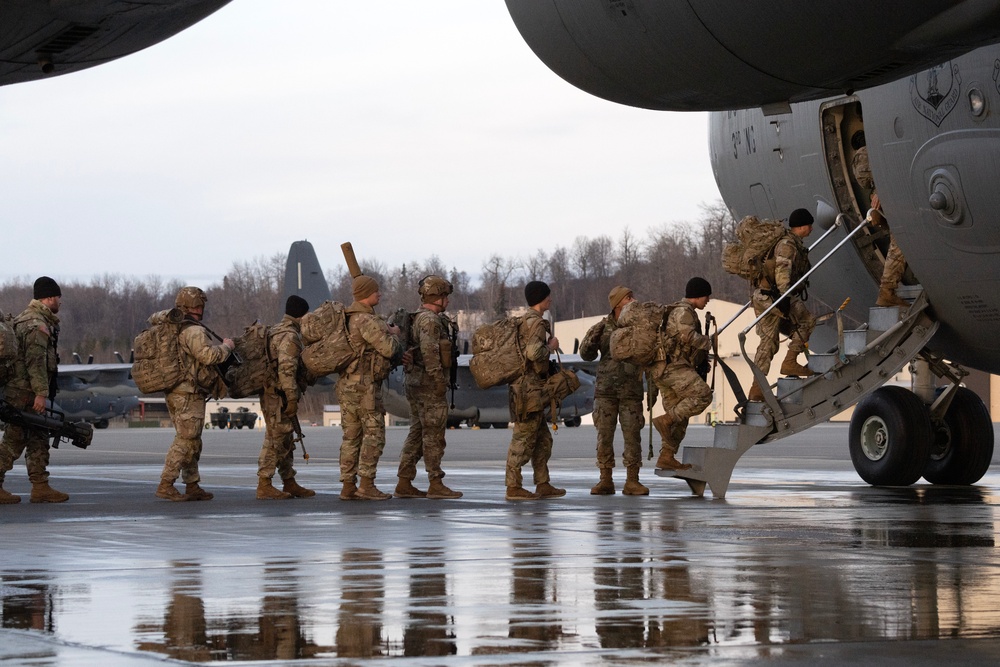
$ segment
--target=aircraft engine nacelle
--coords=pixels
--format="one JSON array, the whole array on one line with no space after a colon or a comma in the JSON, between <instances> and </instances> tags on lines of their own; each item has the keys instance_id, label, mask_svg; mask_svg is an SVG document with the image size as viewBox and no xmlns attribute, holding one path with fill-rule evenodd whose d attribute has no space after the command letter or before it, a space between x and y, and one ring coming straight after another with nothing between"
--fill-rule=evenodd
<instances>
[{"instance_id":1,"label":"aircraft engine nacelle","mask_svg":"<svg viewBox=\"0 0 1000 667\"><path fill-rule=\"evenodd\" d=\"M511 16L528 45L547 66L571 84L598 97L639 108L682 111L736 109L818 99L893 81L1000 39L1000 4L993 2L930 0L918 3L878 3L867 0L778 0L712 3L683 0L506 0Z\"/></svg>"}]
</instances>

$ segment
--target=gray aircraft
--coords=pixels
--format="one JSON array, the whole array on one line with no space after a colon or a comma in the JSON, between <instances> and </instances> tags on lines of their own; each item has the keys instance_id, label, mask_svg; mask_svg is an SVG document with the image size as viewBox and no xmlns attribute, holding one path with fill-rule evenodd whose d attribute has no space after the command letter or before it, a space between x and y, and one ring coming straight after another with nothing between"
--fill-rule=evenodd
<instances>
[{"instance_id":1,"label":"gray aircraft","mask_svg":"<svg viewBox=\"0 0 1000 667\"><path fill-rule=\"evenodd\" d=\"M111 419L127 414L139 404L140 393L131 377L131 363L92 364L94 363L59 364L57 378L58 393L53 408L65 414L68 421L86 421L98 428L107 428Z\"/></svg>"},{"instance_id":2,"label":"gray aircraft","mask_svg":"<svg viewBox=\"0 0 1000 667\"><path fill-rule=\"evenodd\" d=\"M717 430L716 447L689 454L698 471L687 479L697 494L707 481L715 495L724 495L731 467L746 449L804 429L857 403L850 431L850 450L856 470L869 483L908 485L922 477L933 483L973 484L987 471L993 450L993 426L983 400L961 385L965 366L1000 374L1000 197L996 185L1000 164L1000 9L995 3L935 1L899 5L848 0L809 2L692 3L679 0L628 0L605 2L506 0L511 16L529 46L554 72L582 90L615 102L649 109L711 111L709 151L722 196L736 219L749 215L780 220L797 207L812 210L823 239L809 254L817 269L807 279L813 309L841 313L812 336L813 367L823 373L806 380L782 379L762 403L748 403L736 423ZM852 158L865 143L882 208L909 267L899 295L913 304L905 308L874 309L889 233L866 223L869 193L853 178ZM894 371L912 361L916 380L912 391L883 385Z\"/></svg>"}]
</instances>

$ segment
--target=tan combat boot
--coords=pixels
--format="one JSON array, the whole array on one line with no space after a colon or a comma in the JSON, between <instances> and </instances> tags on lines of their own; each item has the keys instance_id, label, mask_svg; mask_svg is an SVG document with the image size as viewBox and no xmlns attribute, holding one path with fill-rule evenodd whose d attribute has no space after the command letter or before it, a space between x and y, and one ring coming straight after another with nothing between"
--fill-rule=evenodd
<instances>
[{"instance_id":1,"label":"tan combat boot","mask_svg":"<svg viewBox=\"0 0 1000 667\"><path fill-rule=\"evenodd\" d=\"M457 499L463 497L463 492L455 491L446 486L440 479L435 479L430 482L430 485L426 495L430 499Z\"/></svg>"},{"instance_id":2,"label":"tan combat boot","mask_svg":"<svg viewBox=\"0 0 1000 667\"><path fill-rule=\"evenodd\" d=\"M756 380L754 380L750 388L748 396L748 401L759 402L764 402L764 395L761 389Z\"/></svg>"},{"instance_id":3,"label":"tan combat boot","mask_svg":"<svg viewBox=\"0 0 1000 667\"><path fill-rule=\"evenodd\" d=\"M600 468L600 480L590 491L591 495L611 495L615 494L615 488L612 477L612 468Z\"/></svg>"},{"instance_id":4,"label":"tan combat boot","mask_svg":"<svg viewBox=\"0 0 1000 667\"><path fill-rule=\"evenodd\" d=\"M305 488L301 486L296 482L294 477L283 480L283 491L290 494L293 498L306 498L315 496L317 494L314 490Z\"/></svg>"},{"instance_id":5,"label":"tan combat boot","mask_svg":"<svg viewBox=\"0 0 1000 667\"><path fill-rule=\"evenodd\" d=\"M351 479L343 482L342 490L340 494L340 500L357 500L357 486L355 480Z\"/></svg>"},{"instance_id":6,"label":"tan combat boot","mask_svg":"<svg viewBox=\"0 0 1000 667\"><path fill-rule=\"evenodd\" d=\"M909 303L898 296L895 290L889 287L880 287L880 289L877 300L875 305L879 307L891 307L896 306L906 308L908 308Z\"/></svg>"},{"instance_id":7,"label":"tan combat boot","mask_svg":"<svg viewBox=\"0 0 1000 667\"><path fill-rule=\"evenodd\" d=\"M413 486L412 480L400 477L393 493L394 497L399 498L423 498L427 497L428 493L420 490Z\"/></svg>"},{"instance_id":8,"label":"tan combat boot","mask_svg":"<svg viewBox=\"0 0 1000 667\"><path fill-rule=\"evenodd\" d=\"M649 495L649 489L640 483L638 478L640 465L627 466L627 480L622 492L625 495Z\"/></svg>"},{"instance_id":9,"label":"tan combat boot","mask_svg":"<svg viewBox=\"0 0 1000 667\"><path fill-rule=\"evenodd\" d=\"M51 488L46 480L46 482L32 483L32 490L30 496L30 502L35 503L60 503L69 500L69 495Z\"/></svg>"},{"instance_id":10,"label":"tan combat boot","mask_svg":"<svg viewBox=\"0 0 1000 667\"><path fill-rule=\"evenodd\" d=\"M549 482L545 482L536 486L535 492L541 499L550 498L561 497L566 495L566 490L562 488L553 487Z\"/></svg>"},{"instance_id":11,"label":"tan combat boot","mask_svg":"<svg viewBox=\"0 0 1000 667\"><path fill-rule=\"evenodd\" d=\"M392 498L392 496L379 490L374 483L374 478L364 477L360 477L361 482L355 495L358 499L367 500L387 500Z\"/></svg>"},{"instance_id":12,"label":"tan combat boot","mask_svg":"<svg viewBox=\"0 0 1000 667\"><path fill-rule=\"evenodd\" d=\"M172 481L165 480L161 480L159 485L155 492L156 497L172 501L187 501L188 497L177 490Z\"/></svg>"},{"instance_id":13,"label":"tan combat boot","mask_svg":"<svg viewBox=\"0 0 1000 667\"><path fill-rule=\"evenodd\" d=\"M201 488L197 481L191 483L187 483L185 489L185 494L188 498L188 500L195 501L205 501L212 500L215 495Z\"/></svg>"},{"instance_id":14,"label":"tan combat boot","mask_svg":"<svg viewBox=\"0 0 1000 667\"><path fill-rule=\"evenodd\" d=\"M270 478L264 478L262 477L258 479L258 485L256 493L256 498L260 500L280 500L293 498L291 494L280 490L274 487Z\"/></svg>"},{"instance_id":15,"label":"tan combat boot","mask_svg":"<svg viewBox=\"0 0 1000 667\"><path fill-rule=\"evenodd\" d=\"M813 371L806 367L801 365L797 361L797 357L798 353L789 349L780 367L780 373L787 376L806 377L814 375Z\"/></svg>"},{"instance_id":16,"label":"tan combat boot","mask_svg":"<svg viewBox=\"0 0 1000 667\"><path fill-rule=\"evenodd\" d=\"M506 489L505 499L509 501L532 500L536 500L540 497L535 493L529 491L520 486L508 486Z\"/></svg>"},{"instance_id":17,"label":"tan combat boot","mask_svg":"<svg viewBox=\"0 0 1000 667\"><path fill-rule=\"evenodd\" d=\"M16 504L21 502L21 497L17 495L11 493L3 489L1 484L0 487L0 504Z\"/></svg>"},{"instance_id":18,"label":"tan combat boot","mask_svg":"<svg viewBox=\"0 0 1000 667\"><path fill-rule=\"evenodd\" d=\"M661 449L661 450L655 466L656 469L677 470L687 470L691 468L691 464L683 464L675 458L675 454L665 447Z\"/></svg>"}]
</instances>

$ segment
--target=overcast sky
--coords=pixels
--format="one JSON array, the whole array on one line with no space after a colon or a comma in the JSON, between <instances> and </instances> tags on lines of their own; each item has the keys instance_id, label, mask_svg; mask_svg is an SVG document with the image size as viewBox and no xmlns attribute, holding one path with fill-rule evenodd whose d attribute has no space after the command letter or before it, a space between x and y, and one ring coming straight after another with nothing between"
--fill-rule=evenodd
<instances>
[{"instance_id":1,"label":"overcast sky","mask_svg":"<svg viewBox=\"0 0 1000 667\"><path fill-rule=\"evenodd\" d=\"M700 217L699 205L720 197L708 163L707 114L664 113L633 109L595 98L565 83L540 62L521 39L502 0L391 0L377 4L315 0L236 0L216 14L166 42L116 62L71 75L0 88L0 191L3 203L3 280L47 274L66 281L108 273L175 278L205 286L221 278L233 262L285 252L294 240L312 240L324 269L342 261L339 244L351 240L359 258L374 257L392 266L438 255L445 264L476 275L488 255L525 256L571 243L576 236L619 235L626 226L641 237L651 228Z\"/></svg>"}]
</instances>

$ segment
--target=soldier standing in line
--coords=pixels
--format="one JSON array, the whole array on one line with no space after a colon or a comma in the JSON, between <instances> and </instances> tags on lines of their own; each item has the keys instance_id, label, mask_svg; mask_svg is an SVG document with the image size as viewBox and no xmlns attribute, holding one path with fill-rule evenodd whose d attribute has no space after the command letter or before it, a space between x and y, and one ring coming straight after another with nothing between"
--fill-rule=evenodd
<instances>
[{"instance_id":1,"label":"soldier standing in line","mask_svg":"<svg viewBox=\"0 0 1000 667\"><path fill-rule=\"evenodd\" d=\"M593 418L597 433L597 466L600 471L600 482L591 489L592 495L611 495L616 492L611 472L615 466L614 449L614 436L617 425L620 421L625 444L622 459L627 471L627 480L623 490L624 495L648 495L649 489L639 482L638 477L642 461L641 448L641 430L644 424L642 369L634 364L612 359L610 352L610 337L618 327L618 319L626 305L635 301L632 290L618 285L609 294L610 314L588 330L580 346L580 356L587 361L592 361L600 355L595 385Z\"/></svg>"},{"instance_id":2,"label":"soldier standing in line","mask_svg":"<svg viewBox=\"0 0 1000 667\"><path fill-rule=\"evenodd\" d=\"M808 257L808 250L803 242L813 229L813 217L806 209L795 209L788 218L788 231L776 244L769 258L764 262L763 273L754 286L752 301L755 313L759 316L805 274L811 267ZM805 288L800 288L757 324L756 330L760 340L753 363L766 375L769 371L771 362L779 346L779 331L783 320L788 320L791 331L787 354L780 367L781 375L807 377L813 374L811 370L797 362L798 354L806 351L809 338L816 325L814 317L805 305L802 296ZM747 397L751 401L763 401L763 391L754 380Z\"/></svg>"},{"instance_id":3,"label":"soldier standing in line","mask_svg":"<svg viewBox=\"0 0 1000 667\"><path fill-rule=\"evenodd\" d=\"M550 335L549 324L542 316L551 306L552 299L550 287L542 281L531 281L525 287L525 295L529 310L521 319L519 326L519 337L524 347L525 372L509 386L511 416L514 423L514 430L507 457L505 479L507 500L529 500L565 496L566 490L550 485L548 466L552 448L552 437L545 422L543 390L549 367L549 354L559 348L558 339ZM523 488L521 469L529 460L532 464L536 492L530 492Z\"/></svg>"},{"instance_id":4,"label":"soldier standing in line","mask_svg":"<svg viewBox=\"0 0 1000 667\"><path fill-rule=\"evenodd\" d=\"M369 276L359 275L353 279L352 290L354 301L345 311L351 343L360 354L337 380L336 391L341 406L343 437L340 452L340 479L343 485L340 497L344 500L385 500L391 498L390 494L383 493L374 484L377 466L385 445L385 410L382 398L382 384L390 369L390 359L401 351L398 327L389 325L373 311L380 300L379 284Z\"/></svg>"},{"instance_id":5,"label":"soldier standing in line","mask_svg":"<svg viewBox=\"0 0 1000 667\"><path fill-rule=\"evenodd\" d=\"M14 374L4 391L5 399L16 408L41 413L46 409L46 400L54 397L53 387L57 373L59 321L57 316L61 303L61 288L51 277L41 276L33 284L33 298L27 308L14 319L13 324L18 346L18 353L14 367ZM69 495L49 487L48 480L49 445L47 435L42 431L7 423L0 448L0 504L15 504L21 501L20 497L2 489L5 473L13 468L13 463L23 452L29 480L32 486L30 497L31 503L59 503L68 500Z\"/></svg>"},{"instance_id":6,"label":"soldier standing in line","mask_svg":"<svg viewBox=\"0 0 1000 667\"><path fill-rule=\"evenodd\" d=\"M711 403L712 391L697 369L703 366L712 345L712 337L703 333L696 310L703 310L710 301L711 285L702 277L693 277L686 285L685 298L674 304L668 315L664 338L664 351L668 359L654 367L651 374L661 395L664 414L651 420L662 440L661 450L655 467L659 469L684 470L691 468L691 464L681 464L676 457L690 418L699 415Z\"/></svg>"},{"instance_id":7,"label":"soldier standing in line","mask_svg":"<svg viewBox=\"0 0 1000 667\"><path fill-rule=\"evenodd\" d=\"M299 399L306 386L301 369L300 358L303 348L300 329L300 319L310 310L306 300L296 295L290 295L286 301L285 314L281 322L270 329L268 339L268 356L276 365L276 375L269 377L260 396L261 409L264 414L266 430L264 440L258 461L258 485L256 493L257 499L265 500L313 497L316 491L299 486L295 479L296 472L293 466L295 444L293 439ZM283 481L283 487L280 491L272 485L272 478L276 470Z\"/></svg>"},{"instance_id":8,"label":"soldier standing in line","mask_svg":"<svg viewBox=\"0 0 1000 667\"><path fill-rule=\"evenodd\" d=\"M199 486L200 476L198 465L203 445L201 437L205 422L206 402L209 396L222 394L224 387L221 376L215 367L228 359L236 345L228 337L219 344L213 344L205 327L200 325L207 300L204 291L197 287L185 286L178 292L175 302L176 307L184 313L185 321L179 334L179 349L186 379L166 393L166 403L176 434L167 453L160 483L155 493L157 497L173 501L210 500L215 496ZM187 487L182 495L173 485L180 475Z\"/></svg>"},{"instance_id":9,"label":"soldier standing in line","mask_svg":"<svg viewBox=\"0 0 1000 667\"><path fill-rule=\"evenodd\" d=\"M449 499L460 498L463 494L444 486L441 463L446 445L445 436L448 409L446 396L452 362L452 328L456 325L444 315L453 287L450 282L436 275L429 275L421 280L418 289L422 303L411 324L412 350L412 362L405 366L405 391L409 403L411 425L402 449L398 471L399 480L394 495L398 498L414 498ZM412 483L416 475L416 464L423 457L429 480L428 492L424 492L414 487Z\"/></svg>"}]
</instances>

